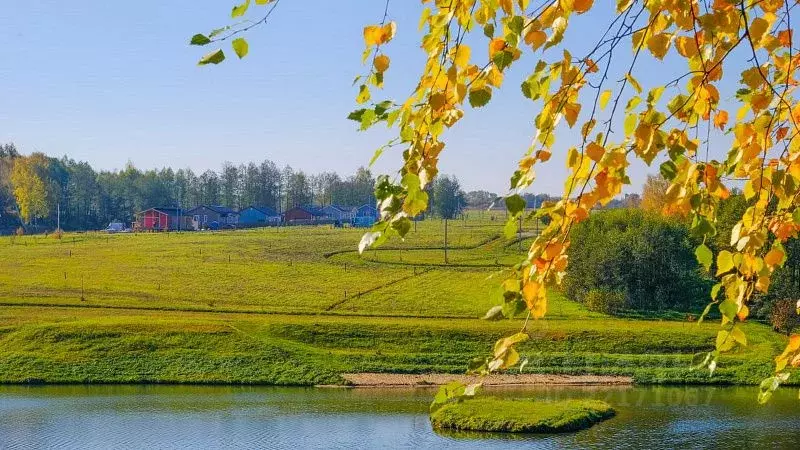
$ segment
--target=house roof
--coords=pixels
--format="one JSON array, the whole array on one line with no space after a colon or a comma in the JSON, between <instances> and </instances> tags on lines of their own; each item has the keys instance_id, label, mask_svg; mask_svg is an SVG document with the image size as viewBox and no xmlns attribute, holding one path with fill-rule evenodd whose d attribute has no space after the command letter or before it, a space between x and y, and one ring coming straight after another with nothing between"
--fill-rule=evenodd
<instances>
[{"instance_id":1,"label":"house roof","mask_svg":"<svg viewBox=\"0 0 800 450\"><path fill-rule=\"evenodd\" d=\"M321 209L313 206L298 206L291 208L287 211L284 214L289 211L297 209L303 211L304 211L314 216L320 216L324 215L324 214Z\"/></svg>"},{"instance_id":2,"label":"house roof","mask_svg":"<svg viewBox=\"0 0 800 450\"><path fill-rule=\"evenodd\" d=\"M266 206L259 206L251 205L246 208L242 209L239 213L241 213L246 210L249 209L253 209L262 213L266 215L267 216L279 216L279 215L273 208Z\"/></svg>"},{"instance_id":3,"label":"house roof","mask_svg":"<svg viewBox=\"0 0 800 450\"><path fill-rule=\"evenodd\" d=\"M211 210L216 212L222 215L231 215L238 214L237 211L227 207L216 205L200 205L187 211L188 214L196 210L204 207Z\"/></svg>"},{"instance_id":4,"label":"house roof","mask_svg":"<svg viewBox=\"0 0 800 450\"><path fill-rule=\"evenodd\" d=\"M185 210L181 208L171 207L152 207L136 213L136 215L143 214L148 211L152 210L160 212L166 214L179 214L183 212L185 213Z\"/></svg>"},{"instance_id":5,"label":"house roof","mask_svg":"<svg viewBox=\"0 0 800 450\"><path fill-rule=\"evenodd\" d=\"M356 210L358 208L350 206L334 205L328 205L324 207L321 209L331 208L339 211L344 213L348 212L352 212Z\"/></svg>"}]
</instances>

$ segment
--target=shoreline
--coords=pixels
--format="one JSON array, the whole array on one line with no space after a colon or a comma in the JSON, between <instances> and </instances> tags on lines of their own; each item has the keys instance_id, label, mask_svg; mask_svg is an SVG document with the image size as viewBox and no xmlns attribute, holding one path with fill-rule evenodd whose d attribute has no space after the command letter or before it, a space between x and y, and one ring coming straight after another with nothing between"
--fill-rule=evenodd
<instances>
[{"instance_id":1,"label":"shoreline","mask_svg":"<svg viewBox=\"0 0 800 450\"><path fill-rule=\"evenodd\" d=\"M466 384L482 382L484 386L611 386L634 385L633 377L625 376L538 374L494 374L483 377L472 375L446 374L442 373L420 374L372 373L347 373L341 375L348 383L347 387L367 388L372 387L430 387L443 385L455 380ZM335 387L327 385L321 385L317 387Z\"/></svg>"}]
</instances>

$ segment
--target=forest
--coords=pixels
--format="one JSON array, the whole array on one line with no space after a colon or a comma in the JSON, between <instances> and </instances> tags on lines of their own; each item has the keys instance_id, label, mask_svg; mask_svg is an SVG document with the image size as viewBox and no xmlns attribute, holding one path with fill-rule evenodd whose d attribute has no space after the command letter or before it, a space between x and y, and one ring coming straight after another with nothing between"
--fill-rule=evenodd
<instances>
[{"instance_id":1,"label":"forest","mask_svg":"<svg viewBox=\"0 0 800 450\"><path fill-rule=\"evenodd\" d=\"M297 205L360 205L374 202L373 187L375 180L370 171L362 167L350 176L343 177L334 172L311 174L288 166L280 167L273 161L235 165L225 162L219 171L209 170L198 174L191 169L139 169L129 162L122 170L95 170L89 163L65 157L55 158L39 153L22 156L13 144L2 144L0 148L0 230L13 230L22 222L35 227L54 227L60 209L62 230L87 230L103 228L112 220L131 222L135 212L154 206L172 206L190 208L202 204L227 206L238 210L250 205L269 206L280 212Z\"/></svg>"},{"instance_id":2,"label":"forest","mask_svg":"<svg viewBox=\"0 0 800 450\"><path fill-rule=\"evenodd\" d=\"M198 205L223 205L238 210L251 205L268 206L280 212L299 205L333 205L356 206L375 203L374 190L376 179L368 168L360 167L351 175L343 176L331 171L313 174L287 166L282 167L270 160L236 165L226 161L219 171L207 170L199 174L188 168L141 169L128 162L122 170L96 170L88 163L67 157L57 158L40 153L22 155L13 143L0 144L0 234L9 234L24 224L28 231L55 230L60 210L60 227L66 231L103 229L112 221L132 222L135 212L152 207L180 207L188 209ZM460 193L464 206L483 209L505 208L498 194L484 190L475 190L464 193L456 177L440 176L438 182L456 184L448 187ZM544 194L525 194L524 198L531 209L554 197ZM432 201L436 190L432 184L426 189ZM630 202L618 200L613 206Z\"/></svg>"}]
</instances>

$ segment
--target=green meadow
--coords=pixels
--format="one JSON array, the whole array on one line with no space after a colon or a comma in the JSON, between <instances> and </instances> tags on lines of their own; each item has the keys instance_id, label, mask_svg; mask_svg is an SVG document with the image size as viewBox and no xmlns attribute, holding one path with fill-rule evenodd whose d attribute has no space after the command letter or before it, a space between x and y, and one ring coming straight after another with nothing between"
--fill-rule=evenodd
<instances>
[{"instance_id":1,"label":"green meadow","mask_svg":"<svg viewBox=\"0 0 800 450\"><path fill-rule=\"evenodd\" d=\"M499 273L522 256L517 242L502 238L502 217L490 221L488 216L449 222L449 264L444 264L442 221L423 220L405 241L391 241L387 246L358 255L355 249L363 230L308 226L213 232L103 235L98 233L65 234L60 240L50 236L3 237L0 241L0 383L246 383L296 385L345 383L340 374L358 372L416 373L433 372L462 373L471 358L487 355L495 340L519 328L519 320L488 322L479 319L488 308L500 302ZM717 323L698 324L684 320L638 320L605 316L553 293L547 318L530 325L532 339L519 348L528 361L524 371L541 373L630 375L639 383L757 383L771 372L771 360L783 347L785 339L759 323L746 324L749 346L723 358L715 375L689 369L692 354L713 349ZM524 224L523 245L536 230L533 224Z\"/></svg>"}]
</instances>

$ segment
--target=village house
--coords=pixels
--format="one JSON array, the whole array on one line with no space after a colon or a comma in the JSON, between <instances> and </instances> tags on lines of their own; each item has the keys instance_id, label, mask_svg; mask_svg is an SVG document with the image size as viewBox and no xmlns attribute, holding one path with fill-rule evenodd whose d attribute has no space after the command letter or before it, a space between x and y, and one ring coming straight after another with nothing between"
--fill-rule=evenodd
<instances>
[{"instance_id":1,"label":"village house","mask_svg":"<svg viewBox=\"0 0 800 450\"><path fill-rule=\"evenodd\" d=\"M230 208L216 205L201 205L189 210L185 213L191 220L192 228L196 230L209 229L215 230L218 229L235 227L238 222L239 213Z\"/></svg>"},{"instance_id":2,"label":"village house","mask_svg":"<svg viewBox=\"0 0 800 450\"><path fill-rule=\"evenodd\" d=\"M368 227L373 225L377 221L378 217L378 213L377 209L373 205L365 204L355 209L354 214L352 220L352 225L356 227Z\"/></svg>"},{"instance_id":3,"label":"village house","mask_svg":"<svg viewBox=\"0 0 800 450\"><path fill-rule=\"evenodd\" d=\"M351 207L342 206L334 205L328 205L320 209L327 220L328 219L333 220L341 222L349 222L353 217L355 212L355 208Z\"/></svg>"},{"instance_id":4,"label":"village house","mask_svg":"<svg viewBox=\"0 0 800 450\"><path fill-rule=\"evenodd\" d=\"M158 208L152 208L139 212L135 213L136 220L133 228L137 231L177 231L190 229L190 222L183 209L170 207L160 207Z\"/></svg>"},{"instance_id":5,"label":"village house","mask_svg":"<svg viewBox=\"0 0 800 450\"><path fill-rule=\"evenodd\" d=\"M283 221L287 223L308 223L321 220L325 218L324 213L318 208L311 206L298 206L287 210L283 214Z\"/></svg>"},{"instance_id":6,"label":"village house","mask_svg":"<svg viewBox=\"0 0 800 450\"><path fill-rule=\"evenodd\" d=\"M239 224L245 226L254 226L276 224L281 221L281 216L272 208L264 206L250 206L239 211Z\"/></svg>"}]
</instances>

